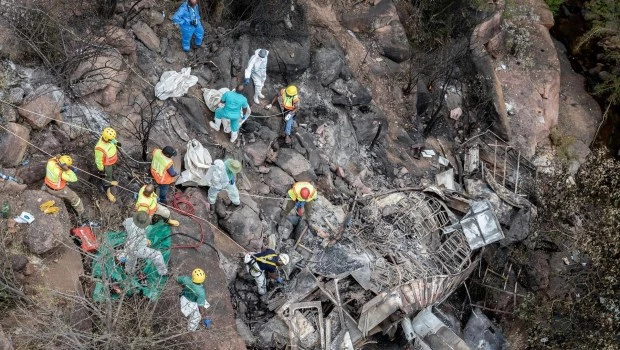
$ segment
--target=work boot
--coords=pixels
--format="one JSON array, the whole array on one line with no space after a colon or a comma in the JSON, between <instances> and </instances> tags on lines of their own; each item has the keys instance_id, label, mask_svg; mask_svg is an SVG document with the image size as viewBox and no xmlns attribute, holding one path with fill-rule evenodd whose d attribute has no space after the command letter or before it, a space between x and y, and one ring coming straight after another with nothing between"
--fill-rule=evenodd
<instances>
[{"instance_id":1,"label":"work boot","mask_svg":"<svg viewBox=\"0 0 620 350\"><path fill-rule=\"evenodd\" d=\"M231 135L230 142L233 143L237 140L238 134L238 132L231 132Z\"/></svg>"},{"instance_id":2,"label":"work boot","mask_svg":"<svg viewBox=\"0 0 620 350\"><path fill-rule=\"evenodd\" d=\"M167 222L167 224L171 226L178 227L180 224L177 220L171 219L170 218Z\"/></svg>"},{"instance_id":3,"label":"work boot","mask_svg":"<svg viewBox=\"0 0 620 350\"><path fill-rule=\"evenodd\" d=\"M256 104L260 104L259 98L256 94L254 97L254 103Z\"/></svg>"},{"instance_id":4,"label":"work boot","mask_svg":"<svg viewBox=\"0 0 620 350\"><path fill-rule=\"evenodd\" d=\"M215 122L209 122L210 127L217 131L220 131L221 123L221 119L215 119Z\"/></svg>"},{"instance_id":5,"label":"work boot","mask_svg":"<svg viewBox=\"0 0 620 350\"><path fill-rule=\"evenodd\" d=\"M266 97L261 93L259 93L258 96L260 99L264 99Z\"/></svg>"},{"instance_id":6,"label":"work boot","mask_svg":"<svg viewBox=\"0 0 620 350\"><path fill-rule=\"evenodd\" d=\"M291 137L288 135L286 135L285 138L285 143L287 144L291 144L292 142Z\"/></svg>"},{"instance_id":7,"label":"work boot","mask_svg":"<svg viewBox=\"0 0 620 350\"><path fill-rule=\"evenodd\" d=\"M109 201L113 203L117 202L116 201L116 197L111 193L111 188L108 188L106 191L106 195Z\"/></svg>"}]
</instances>

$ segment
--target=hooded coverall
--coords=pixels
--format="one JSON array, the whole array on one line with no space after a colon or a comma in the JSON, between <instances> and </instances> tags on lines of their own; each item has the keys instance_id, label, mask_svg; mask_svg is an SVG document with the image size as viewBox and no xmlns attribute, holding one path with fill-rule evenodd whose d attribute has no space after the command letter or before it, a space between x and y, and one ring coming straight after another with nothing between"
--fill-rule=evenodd
<instances>
[{"instance_id":1,"label":"hooded coverall","mask_svg":"<svg viewBox=\"0 0 620 350\"><path fill-rule=\"evenodd\" d=\"M236 205L240 205L239 192L235 184L235 175L227 169L225 162L218 158L209 169L206 175L206 181L209 185L208 198L210 204L215 204L217 198L217 194L224 189L228 194L229 199Z\"/></svg>"},{"instance_id":2,"label":"hooded coverall","mask_svg":"<svg viewBox=\"0 0 620 350\"><path fill-rule=\"evenodd\" d=\"M267 293L266 284L266 273L273 273L277 272L277 264L279 261L279 256L273 249L267 249L259 253L252 253L252 259L250 263L246 264L246 269L255 280L259 295L263 295Z\"/></svg>"},{"instance_id":3,"label":"hooded coverall","mask_svg":"<svg viewBox=\"0 0 620 350\"><path fill-rule=\"evenodd\" d=\"M181 32L182 47L185 52L190 52L190 45L192 37L195 37L194 45L199 46L202 44L204 34L204 30L201 22L198 4L193 7L192 8L187 1L181 5L172 17L173 22L179 25Z\"/></svg>"},{"instance_id":4,"label":"hooded coverall","mask_svg":"<svg viewBox=\"0 0 620 350\"><path fill-rule=\"evenodd\" d=\"M127 242L125 245L125 252L126 256L125 271L129 274L135 273L137 261L138 258L151 260L156 268L159 275L166 275L168 270L161 252L148 246L145 230L136 226L132 218L126 218L123 224L127 233Z\"/></svg>"},{"instance_id":5,"label":"hooded coverall","mask_svg":"<svg viewBox=\"0 0 620 350\"><path fill-rule=\"evenodd\" d=\"M254 83L255 89L254 97L254 101L257 101L259 97L261 97L261 92L267 77L267 66L269 50L265 50L266 54L264 58L260 57L259 53L262 49L257 49L248 62L248 65L246 69L244 78L248 79L251 77Z\"/></svg>"}]
</instances>

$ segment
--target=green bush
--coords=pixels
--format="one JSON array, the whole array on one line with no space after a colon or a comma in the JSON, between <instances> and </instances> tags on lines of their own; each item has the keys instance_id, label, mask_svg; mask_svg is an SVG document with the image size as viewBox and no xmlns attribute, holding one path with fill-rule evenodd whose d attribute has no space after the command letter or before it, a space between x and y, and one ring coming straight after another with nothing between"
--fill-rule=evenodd
<instances>
[{"instance_id":1,"label":"green bush","mask_svg":"<svg viewBox=\"0 0 620 350\"><path fill-rule=\"evenodd\" d=\"M545 0L545 1L554 15L555 15L558 13L560 6L566 1L564 0Z\"/></svg>"}]
</instances>

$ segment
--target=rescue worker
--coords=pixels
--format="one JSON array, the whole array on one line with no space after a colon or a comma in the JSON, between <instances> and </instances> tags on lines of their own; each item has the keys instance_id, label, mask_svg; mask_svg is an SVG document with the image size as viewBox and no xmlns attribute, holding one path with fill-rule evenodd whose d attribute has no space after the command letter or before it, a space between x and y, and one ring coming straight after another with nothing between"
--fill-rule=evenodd
<instances>
[{"instance_id":1,"label":"rescue worker","mask_svg":"<svg viewBox=\"0 0 620 350\"><path fill-rule=\"evenodd\" d=\"M206 175L206 181L209 186L208 195L208 200L212 209L216 201L218 193L224 189L227 193L229 198L234 205L240 205L239 191L236 186L235 175L242 171L242 165L238 160L230 159L223 161L221 159L217 159L209 169Z\"/></svg>"},{"instance_id":2,"label":"rescue worker","mask_svg":"<svg viewBox=\"0 0 620 350\"><path fill-rule=\"evenodd\" d=\"M196 47L200 47L202 43L204 35L204 30L201 21L197 0L188 0L180 6L175 13L172 18L173 23L181 29L181 38L182 48L184 52L190 52L192 38L194 38L194 43Z\"/></svg>"},{"instance_id":3,"label":"rescue worker","mask_svg":"<svg viewBox=\"0 0 620 350\"><path fill-rule=\"evenodd\" d=\"M107 197L110 202L115 202L116 200L115 196L111 193L111 186L118 186L118 181L114 180L114 168L117 161L117 147L121 147L121 145L116 139L116 131L108 126L103 131L96 145L94 151L96 168L105 175L103 180L100 183L103 189L106 193Z\"/></svg>"},{"instance_id":4,"label":"rescue worker","mask_svg":"<svg viewBox=\"0 0 620 350\"><path fill-rule=\"evenodd\" d=\"M125 265L125 270L128 274L132 274L136 272L137 259L150 259L157 270L159 275L163 276L168 274L168 270L162 254L159 250L150 248L151 242L146 237L145 229L150 223L149 215L143 211L135 212L133 217L125 219L123 225L127 233L127 241L125 245L125 254L126 258Z\"/></svg>"},{"instance_id":5,"label":"rescue worker","mask_svg":"<svg viewBox=\"0 0 620 350\"><path fill-rule=\"evenodd\" d=\"M192 276L181 276L177 277L177 282L183 286L183 290L180 297L180 305L183 315L188 318L188 331L196 331L198 328L202 318L206 317L206 310L211 306L206 300L206 294L203 286L206 276L203 270L199 268L195 268L192 273Z\"/></svg>"},{"instance_id":6,"label":"rescue worker","mask_svg":"<svg viewBox=\"0 0 620 350\"><path fill-rule=\"evenodd\" d=\"M175 177L179 175L174 168L174 164L171 158L177 155L177 151L171 146L165 146L163 150L157 148L153 150L150 171L153 178L158 185L159 193L158 202L164 204L166 203L166 198L169 187L169 185L175 181Z\"/></svg>"},{"instance_id":7,"label":"rescue worker","mask_svg":"<svg viewBox=\"0 0 620 350\"><path fill-rule=\"evenodd\" d=\"M276 254L274 250L270 249L267 249L259 253L249 253L244 256L244 262L246 267L246 271L254 278L257 286L259 295L264 295L267 291L267 277L271 278L275 280L279 283L282 283L282 279L277 272L279 267L289 264L289 256L286 254Z\"/></svg>"},{"instance_id":8,"label":"rescue worker","mask_svg":"<svg viewBox=\"0 0 620 350\"><path fill-rule=\"evenodd\" d=\"M290 85L284 89L281 89L280 93L275 95L270 104L266 105L265 108L267 110L271 109L272 105L277 101L284 116L284 122L285 120L284 128L285 142L290 145L291 141L291 135L295 117L300 107L300 101L297 87L293 85Z\"/></svg>"},{"instance_id":9,"label":"rescue worker","mask_svg":"<svg viewBox=\"0 0 620 350\"><path fill-rule=\"evenodd\" d=\"M254 83L254 95L253 100L255 104L260 104L259 98L264 100L265 96L261 93L267 77L267 64L268 60L267 58L269 51L265 49L257 49L248 61L248 65L245 71L244 81L244 85L249 85L250 77L251 77Z\"/></svg>"},{"instance_id":10,"label":"rescue worker","mask_svg":"<svg viewBox=\"0 0 620 350\"><path fill-rule=\"evenodd\" d=\"M219 131L222 123L222 118L230 120L231 126L231 135L230 142L235 142L238 136L238 131L240 127L240 119L246 120L249 116L249 105L246 97L242 93L246 87L242 84L239 84L235 90L228 91L222 95L220 103L225 105L215 110L215 122L210 122L209 124L214 130Z\"/></svg>"},{"instance_id":11,"label":"rescue worker","mask_svg":"<svg viewBox=\"0 0 620 350\"><path fill-rule=\"evenodd\" d=\"M163 205L160 205L157 200L157 195L153 184L143 185L139 192L135 206L136 211L144 211L151 217L156 214L162 217L165 221L168 224L175 227L180 225L178 221L170 218L170 210Z\"/></svg>"},{"instance_id":12,"label":"rescue worker","mask_svg":"<svg viewBox=\"0 0 620 350\"><path fill-rule=\"evenodd\" d=\"M75 210L79 218L79 221L83 219L84 207L81 198L72 190L66 186L67 182L77 182L77 177L75 173L77 169L72 166L73 162L72 158L68 155L59 155L59 156L49 159L46 166L46 174L44 182L43 190L57 197L68 201Z\"/></svg>"},{"instance_id":13,"label":"rescue worker","mask_svg":"<svg viewBox=\"0 0 620 350\"><path fill-rule=\"evenodd\" d=\"M316 189L311 183L303 181L304 182L296 182L288 192L288 194L291 200L288 200L284 209L281 214L281 216L286 216L294 208L296 208L296 212L299 217L303 217L305 213L307 219L310 219L311 215L312 203L318 196Z\"/></svg>"}]
</instances>

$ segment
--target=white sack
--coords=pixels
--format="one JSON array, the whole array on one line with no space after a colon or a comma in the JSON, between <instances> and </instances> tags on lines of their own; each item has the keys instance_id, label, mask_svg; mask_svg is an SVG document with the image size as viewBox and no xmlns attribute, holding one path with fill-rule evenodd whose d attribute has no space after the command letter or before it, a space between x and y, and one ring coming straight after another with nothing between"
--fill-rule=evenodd
<instances>
[{"instance_id":1,"label":"white sack","mask_svg":"<svg viewBox=\"0 0 620 350\"><path fill-rule=\"evenodd\" d=\"M212 158L208 150L196 139L192 139L187 144L187 151L184 157L185 169L177 179L175 185L193 186L206 186L205 178L208 170L212 163Z\"/></svg>"},{"instance_id":2,"label":"white sack","mask_svg":"<svg viewBox=\"0 0 620 350\"><path fill-rule=\"evenodd\" d=\"M155 96L161 100L165 100L171 97L180 97L187 93L188 89L197 83L198 77L190 75L191 68L182 68L180 73L173 71L167 71L162 74L159 81L155 87Z\"/></svg>"}]
</instances>

